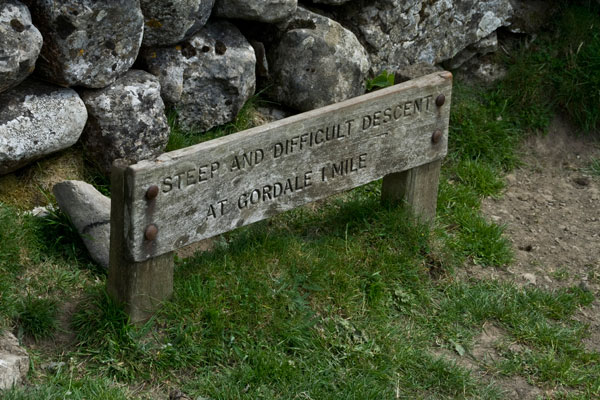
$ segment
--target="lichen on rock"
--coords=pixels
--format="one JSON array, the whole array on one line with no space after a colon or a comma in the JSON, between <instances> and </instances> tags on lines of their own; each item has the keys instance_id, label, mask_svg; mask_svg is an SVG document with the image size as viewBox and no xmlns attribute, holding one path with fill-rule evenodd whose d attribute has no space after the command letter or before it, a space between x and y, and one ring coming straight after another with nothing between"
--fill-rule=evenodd
<instances>
[{"instance_id":1,"label":"lichen on rock","mask_svg":"<svg viewBox=\"0 0 600 400\"><path fill-rule=\"evenodd\" d=\"M6 174L44 156L71 146L77 141L80 136L87 119L87 114L85 106L77 93L73 90L31 80L27 80L20 85L0 94L0 174Z\"/></svg>"},{"instance_id":2,"label":"lichen on rock","mask_svg":"<svg viewBox=\"0 0 600 400\"><path fill-rule=\"evenodd\" d=\"M120 158L125 159L132 163L145 159L150 159L162 153L168 141L169 129L164 111L165 107L160 94L160 85L156 77L144 71L136 70L129 70L126 74L107 87L99 90L86 90L82 92L82 98L88 110L89 118L81 140L88 158L94 162L108 176L113 161Z\"/></svg>"},{"instance_id":3,"label":"lichen on rock","mask_svg":"<svg viewBox=\"0 0 600 400\"><path fill-rule=\"evenodd\" d=\"M30 8L34 22L44 37L44 43L37 66L39 74L47 80L65 86L82 86L92 88L100 88L109 85L132 66L137 56L142 40L144 22L139 0L56 0L52 1L34 0L23 0Z\"/></svg>"},{"instance_id":4,"label":"lichen on rock","mask_svg":"<svg viewBox=\"0 0 600 400\"><path fill-rule=\"evenodd\" d=\"M39 54L42 46L42 36L36 27L32 25L31 16L27 7L18 1L14 0L0 2L0 93L17 85L33 72Z\"/></svg>"},{"instance_id":5,"label":"lichen on rock","mask_svg":"<svg viewBox=\"0 0 600 400\"><path fill-rule=\"evenodd\" d=\"M163 0L141 0L141 7L144 17L144 35L142 44L145 46L157 46L172 45L182 41L192 35L205 25L211 13L215 0L185 0L181 1Z\"/></svg>"},{"instance_id":6,"label":"lichen on rock","mask_svg":"<svg viewBox=\"0 0 600 400\"><path fill-rule=\"evenodd\" d=\"M161 84L163 100L177 108L179 123L186 129L206 130L233 120L243 105L254 93L256 80L255 75L256 58L252 46L234 25L225 21L217 20L209 23L188 40L177 46L144 49L141 55L151 73L157 76Z\"/></svg>"},{"instance_id":7,"label":"lichen on rock","mask_svg":"<svg viewBox=\"0 0 600 400\"><path fill-rule=\"evenodd\" d=\"M468 46L486 37L502 26L507 26L513 13L513 9L509 0L438 0L434 1L424 0L354 0L343 5L333 11L336 18L355 33L368 50L373 69L375 73L421 62L432 64L437 64L451 58Z\"/></svg>"},{"instance_id":8,"label":"lichen on rock","mask_svg":"<svg viewBox=\"0 0 600 400\"><path fill-rule=\"evenodd\" d=\"M300 111L305 111L320 107L363 94L365 89L365 80L369 67L368 55L353 33L329 18L298 7L296 13L285 21L276 26L281 31L279 38L268 48L268 57L271 77L269 93L275 100Z\"/></svg>"}]
</instances>

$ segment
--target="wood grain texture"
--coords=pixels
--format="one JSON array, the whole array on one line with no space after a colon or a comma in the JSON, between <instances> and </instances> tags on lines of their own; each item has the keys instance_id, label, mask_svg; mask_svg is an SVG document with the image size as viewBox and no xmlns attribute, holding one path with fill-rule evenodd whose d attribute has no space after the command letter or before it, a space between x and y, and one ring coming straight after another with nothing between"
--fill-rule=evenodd
<instances>
[{"instance_id":1,"label":"wood grain texture","mask_svg":"<svg viewBox=\"0 0 600 400\"><path fill-rule=\"evenodd\" d=\"M110 257L107 284L107 291L111 297L123 305L132 323L140 323L149 319L159 306L161 302L171 297L173 290L174 253L169 252L142 262L134 262L125 257L125 246L124 233L127 219L125 217L126 213L124 197L124 174L127 167L126 163L116 162L112 169L111 178L111 222L110 245Z\"/></svg>"},{"instance_id":2,"label":"wood grain texture","mask_svg":"<svg viewBox=\"0 0 600 400\"><path fill-rule=\"evenodd\" d=\"M302 205L367 183L392 173L404 171L441 159L446 155L452 76L449 72L439 72L342 102L194 146L164 154L154 161L142 161L125 169L124 194L123 234L126 245L125 255L132 261L143 261L186 245L275 215ZM147 240L143 234L151 223L159 229L155 240ZM159 187L159 195L149 201L145 194L153 184ZM434 144L430 137L437 128L444 133L440 141ZM434 102L439 94L445 94L446 102L439 108Z\"/></svg>"},{"instance_id":3,"label":"wood grain texture","mask_svg":"<svg viewBox=\"0 0 600 400\"><path fill-rule=\"evenodd\" d=\"M437 197L441 167L441 160L437 160L430 163L419 166L406 171L391 174L384 176L382 186L382 201L396 203L405 201L415 216L423 222L430 223L435 219L437 202Z\"/></svg>"}]
</instances>

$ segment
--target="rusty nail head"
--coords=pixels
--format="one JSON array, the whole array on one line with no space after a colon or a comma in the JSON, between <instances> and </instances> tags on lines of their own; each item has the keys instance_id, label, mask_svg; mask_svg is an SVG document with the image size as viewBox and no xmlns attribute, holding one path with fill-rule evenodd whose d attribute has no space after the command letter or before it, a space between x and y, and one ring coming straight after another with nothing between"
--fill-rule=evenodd
<instances>
[{"instance_id":1,"label":"rusty nail head","mask_svg":"<svg viewBox=\"0 0 600 400\"><path fill-rule=\"evenodd\" d=\"M156 237L158 233L158 229L155 224L151 224L147 226L145 230L145 236L146 240L153 241Z\"/></svg>"},{"instance_id":2,"label":"rusty nail head","mask_svg":"<svg viewBox=\"0 0 600 400\"><path fill-rule=\"evenodd\" d=\"M434 144L438 143L442 137L443 134L441 130L439 129L438 129L433 132L432 137L431 139Z\"/></svg>"},{"instance_id":3,"label":"rusty nail head","mask_svg":"<svg viewBox=\"0 0 600 400\"><path fill-rule=\"evenodd\" d=\"M151 185L147 190L146 194L146 198L149 200L156 198L159 192L159 189L157 185Z\"/></svg>"},{"instance_id":4,"label":"rusty nail head","mask_svg":"<svg viewBox=\"0 0 600 400\"><path fill-rule=\"evenodd\" d=\"M439 108L440 107L445 104L445 95L443 94L441 94L437 96L436 100L436 104Z\"/></svg>"}]
</instances>

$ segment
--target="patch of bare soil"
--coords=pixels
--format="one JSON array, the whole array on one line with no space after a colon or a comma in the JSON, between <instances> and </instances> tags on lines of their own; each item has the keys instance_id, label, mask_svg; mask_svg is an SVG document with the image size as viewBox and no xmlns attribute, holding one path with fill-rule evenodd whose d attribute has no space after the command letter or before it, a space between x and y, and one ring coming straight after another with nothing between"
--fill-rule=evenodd
<instances>
[{"instance_id":1,"label":"patch of bare soil","mask_svg":"<svg viewBox=\"0 0 600 400\"><path fill-rule=\"evenodd\" d=\"M577 285L597 293L600 286L600 180L586 173L585 168L589 167L592 158L600 156L600 142L590 136L573 136L571 127L564 120L556 118L547 135L534 137L525 143L523 158L524 165L506 177L507 186L501 198L486 198L482 204L483 213L494 221L506 226L506 235L512 243L515 256L513 264L504 269L476 268L472 272L483 277L491 274L523 284L537 285L548 289Z\"/></svg>"},{"instance_id":2,"label":"patch of bare soil","mask_svg":"<svg viewBox=\"0 0 600 400\"><path fill-rule=\"evenodd\" d=\"M505 226L505 236L511 241L514 254L514 263L501 268L485 267L472 264L466 265L461 275L473 278L506 280L521 286L531 285L550 290L566 287L578 286L593 293L596 299L590 306L578 311L574 318L589 325L589 337L584 342L588 351L600 351L600 241L600 179L585 172L591 163L591 158L600 158L600 141L596 137L573 134L574 130L563 118L555 118L547 135L533 137L524 143L522 157L523 165L506 177L506 188L500 197L483 199L482 210L487 218ZM475 339L473 349L466 359L451 352L439 355L445 358L451 358L479 375L484 375L489 361L502 356L497 350L507 336L498 327L486 325L482 334ZM530 399L551 394L526 381L522 376L508 377L492 377L496 385L505 390L505 395L511 399Z\"/></svg>"},{"instance_id":3,"label":"patch of bare soil","mask_svg":"<svg viewBox=\"0 0 600 400\"><path fill-rule=\"evenodd\" d=\"M573 135L574 129L563 119L555 118L547 135L534 137L525 143L523 159L524 165L507 176L507 186L502 196L496 199L488 198L482 202L482 211L491 219L506 226L505 234L512 243L515 256L512 264L505 269L470 267L470 273L480 277L494 277L510 280L522 285L533 285L548 289L577 286L592 292L597 297L590 307L579 311L576 318L589 325L590 338L585 343L588 350L600 351L600 249L600 179L585 172L593 158L600 158L600 142L596 136Z\"/></svg>"},{"instance_id":4,"label":"patch of bare soil","mask_svg":"<svg viewBox=\"0 0 600 400\"><path fill-rule=\"evenodd\" d=\"M41 340L36 340L26 335L22 339L27 348L49 354L54 354L58 356L65 354L75 343L76 335L71 326L72 318L81 299L77 298L63 303L58 311L57 320L57 328L54 336L50 338Z\"/></svg>"}]
</instances>

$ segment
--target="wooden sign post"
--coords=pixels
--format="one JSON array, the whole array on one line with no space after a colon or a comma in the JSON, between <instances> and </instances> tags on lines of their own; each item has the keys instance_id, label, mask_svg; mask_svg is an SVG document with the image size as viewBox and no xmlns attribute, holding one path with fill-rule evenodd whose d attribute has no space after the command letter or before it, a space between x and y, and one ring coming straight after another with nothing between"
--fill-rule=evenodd
<instances>
[{"instance_id":1,"label":"wooden sign post","mask_svg":"<svg viewBox=\"0 0 600 400\"><path fill-rule=\"evenodd\" d=\"M388 201L406 201L419 217L428 221L434 218L441 161L446 154L452 79L450 72L439 72L355 98L234 134L164 154L152 161L142 161L130 166L115 163L112 175L111 234L108 291L117 300L124 303L133 323L146 320L173 291L173 251L179 248L384 177L381 197Z\"/></svg>"}]
</instances>

